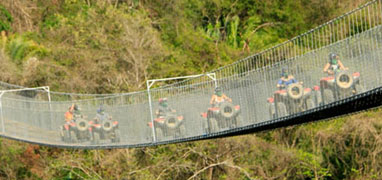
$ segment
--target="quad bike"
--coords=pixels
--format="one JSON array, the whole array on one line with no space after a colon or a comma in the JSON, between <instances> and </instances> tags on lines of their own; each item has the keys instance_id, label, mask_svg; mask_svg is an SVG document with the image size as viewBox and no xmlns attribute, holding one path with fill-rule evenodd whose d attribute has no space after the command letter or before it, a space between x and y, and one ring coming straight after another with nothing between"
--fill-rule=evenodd
<instances>
[{"instance_id":1,"label":"quad bike","mask_svg":"<svg viewBox=\"0 0 382 180\"><path fill-rule=\"evenodd\" d=\"M274 96L267 99L268 103L267 105L271 119L281 117L300 112L316 107L318 101L316 96L312 96L318 90L316 86L313 91L311 88L304 88L302 83L293 83L285 88L281 87L278 91L274 92Z\"/></svg>"},{"instance_id":2,"label":"quad bike","mask_svg":"<svg viewBox=\"0 0 382 180\"><path fill-rule=\"evenodd\" d=\"M201 113L201 116L203 119L204 124L203 125L206 133L216 132L220 130L218 129L232 128L241 127L239 126L243 125L241 114L241 110L239 105L234 105L230 102L224 102L216 104L214 107L208 108L208 112Z\"/></svg>"},{"instance_id":3,"label":"quad bike","mask_svg":"<svg viewBox=\"0 0 382 180\"><path fill-rule=\"evenodd\" d=\"M360 73L358 72L352 73L352 74L346 71L338 71L333 75L335 76L330 76L322 78L320 81L320 85L321 93L323 97L322 99L324 104L330 103L340 99L348 97L352 95L364 92L364 88L363 87L360 83Z\"/></svg>"},{"instance_id":4,"label":"quad bike","mask_svg":"<svg viewBox=\"0 0 382 180\"><path fill-rule=\"evenodd\" d=\"M94 120L90 121L89 123L90 127L89 129L92 136L92 143L94 144L98 144L100 140L108 140L110 139L112 143L116 143L120 142L120 131L118 125L118 121L112 121L112 117L108 116L105 120L101 120L99 117L95 117Z\"/></svg>"},{"instance_id":5,"label":"quad bike","mask_svg":"<svg viewBox=\"0 0 382 180\"><path fill-rule=\"evenodd\" d=\"M173 112L169 112L162 116L158 116L158 117L154 119L155 130L157 139L163 139L164 137L173 136L171 137L176 138L187 135L186 134L186 129L184 123L184 118L183 116L179 116ZM153 125L152 122L149 122L148 125L151 129Z\"/></svg>"},{"instance_id":6,"label":"quad bike","mask_svg":"<svg viewBox=\"0 0 382 180\"><path fill-rule=\"evenodd\" d=\"M89 129L90 127L88 122L83 115L75 115L72 121L66 123L60 128L61 140L68 143L72 143L90 141L91 139L91 135Z\"/></svg>"}]
</instances>

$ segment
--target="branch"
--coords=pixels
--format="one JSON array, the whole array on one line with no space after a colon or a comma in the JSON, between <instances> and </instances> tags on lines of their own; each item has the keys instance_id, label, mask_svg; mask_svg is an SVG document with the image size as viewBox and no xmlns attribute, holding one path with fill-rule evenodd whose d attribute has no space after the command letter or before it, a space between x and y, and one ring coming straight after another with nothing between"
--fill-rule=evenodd
<instances>
[{"instance_id":1,"label":"branch","mask_svg":"<svg viewBox=\"0 0 382 180\"><path fill-rule=\"evenodd\" d=\"M226 166L237 169L250 179L252 180L254 178L251 178L250 174L244 169L238 166L231 164L225 163Z\"/></svg>"},{"instance_id":2,"label":"branch","mask_svg":"<svg viewBox=\"0 0 382 180\"><path fill-rule=\"evenodd\" d=\"M194 174L194 175L187 179L190 180L194 178L204 171L210 168L221 165L225 164L226 162L225 161L223 162L212 164L208 165L210 166L204 167L204 168L200 170L195 173Z\"/></svg>"},{"instance_id":3,"label":"branch","mask_svg":"<svg viewBox=\"0 0 382 180\"><path fill-rule=\"evenodd\" d=\"M267 26L273 26L278 24L282 24L279 22L274 23L272 22L266 22L268 23L264 23L258 26L251 32L251 36L255 33L260 29Z\"/></svg>"},{"instance_id":4,"label":"branch","mask_svg":"<svg viewBox=\"0 0 382 180\"><path fill-rule=\"evenodd\" d=\"M245 175L248 179L253 180L254 180L247 171L240 167L227 162L228 161L223 161L223 162L212 164L208 165L210 166L205 167L202 169L196 172L194 175L187 179L190 180L194 178L200 174L201 173L210 168L217 166L224 165L232 168L237 169Z\"/></svg>"},{"instance_id":5,"label":"branch","mask_svg":"<svg viewBox=\"0 0 382 180\"><path fill-rule=\"evenodd\" d=\"M188 151L180 158L177 158L179 159L175 162L173 164L172 162L170 166L162 171L157 178L157 180L159 180L163 174L171 168L176 167L174 166L182 160L187 158L191 151L190 150Z\"/></svg>"}]
</instances>

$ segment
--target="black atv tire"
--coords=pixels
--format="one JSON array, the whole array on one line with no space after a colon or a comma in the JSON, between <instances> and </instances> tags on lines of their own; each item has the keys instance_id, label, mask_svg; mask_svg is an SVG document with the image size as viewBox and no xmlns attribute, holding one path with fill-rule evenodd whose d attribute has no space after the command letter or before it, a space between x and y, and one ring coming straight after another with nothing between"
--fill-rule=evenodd
<instances>
[{"instance_id":1,"label":"black atv tire","mask_svg":"<svg viewBox=\"0 0 382 180\"><path fill-rule=\"evenodd\" d=\"M315 102L316 106L320 106L322 103L322 95L320 91L317 91L313 94L315 94Z\"/></svg>"},{"instance_id":2,"label":"black atv tire","mask_svg":"<svg viewBox=\"0 0 382 180\"><path fill-rule=\"evenodd\" d=\"M113 143L119 143L121 138L120 137L120 133L119 129L115 129L114 132L114 136L112 140Z\"/></svg>"},{"instance_id":3,"label":"black atv tire","mask_svg":"<svg viewBox=\"0 0 382 180\"><path fill-rule=\"evenodd\" d=\"M202 120L202 124L201 125L203 129L203 133L208 134L209 132L209 126L208 119L206 118L201 118Z\"/></svg>"},{"instance_id":4,"label":"black atv tire","mask_svg":"<svg viewBox=\"0 0 382 180\"><path fill-rule=\"evenodd\" d=\"M64 131L64 127L61 127L59 128L60 132L61 141L66 142L65 134Z\"/></svg>"},{"instance_id":5,"label":"black atv tire","mask_svg":"<svg viewBox=\"0 0 382 180\"><path fill-rule=\"evenodd\" d=\"M278 104L277 102L278 110L278 117L283 117L288 115L288 112L285 104L281 102L279 102Z\"/></svg>"},{"instance_id":6,"label":"black atv tire","mask_svg":"<svg viewBox=\"0 0 382 180\"><path fill-rule=\"evenodd\" d=\"M225 102L224 102L219 105L220 111L221 116L227 119L233 118L235 116L236 112L235 106L233 104Z\"/></svg>"},{"instance_id":7,"label":"black atv tire","mask_svg":"<svg viewBox=\"0 0 382 180\"><path fill-rule=\"evenodd\" d=\"M157 142L158 140L162 140L164 136L163 132L161 128L155 128L156 134L156 138Z\"/></svg>"},{"instance_id":8,"label":"black atv tire","mask_svg":"<svg viewBox=\"0 0 382 180\"><path fill-rule=\"evenodd\" d=\"M64 142L70 143L71 139L70 135L70 131L68 130L64 130Z\"/></svg>"},{"instance_id":9,"label":"black atv tire","mask_svg":"<svg viewBox=\"0 0 382 180\"><path fill-rule=\"evenodd\" d=\"M92 142L91 140L92 144L96 144L96 145L100 143L100 135L101 134L97 133L94 132L92 136Z\"/></svg>"},{"instance_id":10,"label":"black atv tire","mask_svg":"<svg viewBox=\"0 0 382 180\"><path fill-rule=\"evenodd\" d=\"M365 92L366 90L365 89L361 84L357 83L354 88L355 88L355 92L356 90L355 94L359 94Z\"/></svg>"},{"instance_id":11,"label":"black atv tire","mask_svg":"<svg viewBox=\"0 0 382 180\"><path fill-rule=\"evenodd\" d=\"M316 105L313 99L309 98L307 99L306 100L306 110L308 110L312 109L316 107Z\"/></svg>"},{"instance_id":12,"label":"black atv tire","mask_svg":"<svg viewBox=\"0 0 382 180\"><path fill-rule=\"evenodd\" d=\"M217 127L219 127L216 119L214 118L210 118L208 119L209 123L209 131L210 129L209 133L217 132L219 128Z\"/></svg>"},{"instance_id":13,"label":"black atv tire","mask_svg":"<svg viewBox=\"0 0 382 180\"><path fill-rule=\"evenodd\" d=\"M235 122L234 126L235 128L243 126L243 119L241 115L237 115L235 118L235 120L234 124Z\"/></svg>"},{"instance_id":14,"label":"black atv tire","mask_svg":"<svg viewBox=\"0 0 382 180\"><path fill-rule=\"evenodd\" d=\"M325 104L327 104L335 101L334 94L332 90L328 89L324 89L323 93L323 97Z\"/></svg>"},{"instance_id":15,"label":"black atv tire","mask_svg":"<svg viewBox=\"0 0 382 180\"><path fill-rule=\"evenodd\" d=\"M70 132L69 131L64 129L64 127L62 127L61 130L60 135L61 133L61 139L62 141L67 143L70 142Z\"/></svg>"},{"instance_id":16,"label":"black atv tire","mask_svg":"<svg viewBox=\"0 0 382 180\"><path fill-rule=\"evenodd\" d=\"M92 141L93 139L92 133L89 131L87 131L87 137L84 138L88 141Z\"/></svg>"},{"instance_id":17,"label":"black atv tire","mask_svg":"<svg viewBox=\"0 0 382 180\"><path fill-rule=\"evenodd\" d=\"M185 137L186 135L186 129L184 124L183 124L179 126L179 136L181 137Z\"/></svg>"},{"instance_id":18,"label":"black atv tire","mask_svg":"<svg viewBox=\"0 0 382 180\"><path fill-rule=\"evenodd\" d=\"M68 132L70 133L70 142L73 143L77 143L78 141L77 134L73 131Z\"/></svg>"},{"instance_id":19,"label":"black atv tire","mask_svg":"<svg viewBox=\"0 0 382 180\"><path fill-rule=\"evenodd\" d=\"M269 113L270 119L270 120L275 118L275 108L273 104L267 103Z\"/></svg>"}]
</instances>

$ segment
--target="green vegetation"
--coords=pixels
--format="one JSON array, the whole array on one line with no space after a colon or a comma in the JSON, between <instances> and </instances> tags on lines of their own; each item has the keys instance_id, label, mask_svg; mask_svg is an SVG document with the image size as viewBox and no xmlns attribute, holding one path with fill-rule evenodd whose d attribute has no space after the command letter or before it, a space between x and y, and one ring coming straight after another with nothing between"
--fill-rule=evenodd
<instances>
[{"instance_id":1,"label":"green vegetation","mask_svg":"<svg viewBox=\"0 0 382 180\"><path fill-rule=\"evenodd\" d=\"M13 22L13 18L12 16L6 8L0 5L0 31L8 31L12 30L11 27L11 23Z\"/></svg>"},{"instance_id":2,"label":"green vegetation","mask_svg":"<svg viewBox=\"0 0 382 180\"><path fill-rule=\"evenodd\" d=\"M15 74L14 68L0 72L0 77L14 75L9 78L1 78L1 80L28 86L49 85L53 90L61 91L97 93L124 92L143 89L146 78L153 78L195 74L208 71L239 59L286 40L320 24L364 2L365 1L354 2L350 0L340 1L323 0L295 1L281 1L273 0L261 1L215 0L211 1L191 0L172 0L165 2L150 0L139 1L135 0L118 1L114 0L52 0L48 1L42 0L29 1L17 0L5 0L0 3L0 24L6 24L0 27L0 31L6 32L6 36L2 36L1 50L8 61L9 66L16 65L19 73ZM30 64L30 58L35 60Z\"/></svg>"},{"instance_id":3,"label":"green vegetation","mask_svg":"<svg viewBox=\"0 0 382 180\"><path fill-rule=\"evenodd\" d=\"M0 31L2 31L0 47L0 80L26 86L35 86L48 85L55 91L99 93L122 92L138 90L144 88L146 79L154 77L167 77L205 72L234 61L286 40L364 3L367 0L299 0L293 1L271 0L258 1L218 0L170 0L164 1L148 0L34 0L2 0L0 4ZM382 112L378 110L338 119L238 137L146 148L111 150L65 150L38 146L0 139L0 179L187 179L191 177L198 179L378 179L382 176L382 144L381 139L382 123L381 118Z\"/></svg>"}]
</instances>

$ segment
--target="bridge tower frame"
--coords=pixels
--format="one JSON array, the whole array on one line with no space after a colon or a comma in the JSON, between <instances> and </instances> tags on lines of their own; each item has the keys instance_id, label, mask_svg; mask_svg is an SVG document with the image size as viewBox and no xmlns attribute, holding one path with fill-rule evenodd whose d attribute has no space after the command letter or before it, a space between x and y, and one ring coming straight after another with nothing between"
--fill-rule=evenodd
<instances>
[{"instance_id":1,"label":"bridge tower frame","mask_svg":"<svg viewBox=\"0 0 382 180\"><path fill-rule=\"evenodd\" d=\"M147 89L149 104L150 114L152 126L153 140L155 142L157 142L157 137L156 137L154 120L152 103L152 99L150 90L153 85L157 82L162 82L172 80L189 79L196 78L204 76L206 76L214 81L215 89L217 86L216 73L207 73L205 74L200 74L196 75L184 76L168 78L156 79L148 80L146 81Z\"/></svg>"}]
</instances>

